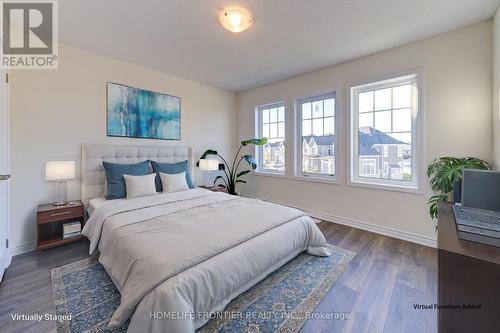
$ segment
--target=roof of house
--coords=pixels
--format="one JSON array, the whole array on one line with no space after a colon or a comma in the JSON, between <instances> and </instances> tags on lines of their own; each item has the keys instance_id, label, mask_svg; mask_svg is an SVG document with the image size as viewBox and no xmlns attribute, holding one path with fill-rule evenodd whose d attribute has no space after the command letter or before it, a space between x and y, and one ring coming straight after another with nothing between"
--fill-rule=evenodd
<instances>
[{"instance_id":1,"label":"roof of house","mask_svg":"<svg viewBox=\"0 0 500 333\"><path fill-rule=\"evenodd\" d=\"M359 138L360 142L362 141L372 146L376 144L387 144L404 145L408 143L400 141L394 138L389 135L382 132L371 127L366 126L359 129L359 134L360 134Z\"/></svg>"},{"instance_id":2,"label":"roof of house","mask_svg":"<svg viewBox=\"0 0 500 333\"><path fill-rule=\"evenodd\" d=\"M266 146L273 147L277 147L283 144L283 142L270 142L266 144Z\"/></svg>"},{"instance_id":3,"label":"roof of house","mask_svg":"<svg viewBox=\"0 0 500 333\"><path fill-rule=\"evenodd\" d=\"M359 155L380 155L380 152L373 148L374 145L386 144L405 145L408 144L398 140L394 138L389 135L382 132L371 127L363 127L359 129ZM335 135L328 135L326 136L307 136L302 138L309 142L312 137L318 146L333 146L335 139ZM278 143L270 143L271 148L279 144Z\"/></svg>"},{"instance_id":4,"label":"roof of house","mask_svg":"<svg viewBox=\"0 0 500 333\"><path fill-rule=\"evenodd\" d=\"M335 135L329 135L325 136L307 136L302 138L306 140L309 142L311 138L314 138L314 140L318 146L332 146L334 143L335 139Z\"/></svg>"},{"instance_id":5,"label":"roof of house","mask_svg":"<svg viewBox=\"0 0 500 333\"><path fill-rule=\"evenodd\" d=\"M390 144L399 145L403 145L408 144L391 137L391 136L373 128L367 126L359 129L359 137L358 141L359 143L359 155L380 155L380 152L374 149L374 145L383 145Z\"/></svg>"},{"instance_id":6,"label":"roof of house","mask_svg":"<svg viewBox=\"0 0 500 333\"><path fill-rule=\"evenodd\" d=\"M373 148L373 146L368 146L367 144L360 142L359 146L359 150L358 152L360 156L374 155L377 156L381 155L381 152L380 152Z\"/></svg>"}]
</instances>

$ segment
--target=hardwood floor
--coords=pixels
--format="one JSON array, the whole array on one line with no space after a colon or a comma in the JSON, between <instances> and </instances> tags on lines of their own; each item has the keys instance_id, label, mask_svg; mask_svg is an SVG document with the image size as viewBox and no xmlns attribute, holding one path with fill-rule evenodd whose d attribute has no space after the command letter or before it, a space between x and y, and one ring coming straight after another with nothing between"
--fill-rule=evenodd
<instances>
[{"instance_id":1,"label":"hardwood floor","mask_svg":"<svg viewBox=\"0 0 500 333\"><path fill-rule=\"evenodd\" d=\"M11 314L15 313L22 314L36 314L55 313L54 307L50 272L52 268L70 263L88 257L88 242L79 242L41 252L32 252L14 257L10 266L6 271L3 279L0 285L0 332L4 333L17 332L51 332L55 331L55 323L48 321L41 321L40 323L28 321L15 321L11 319Z\"/></svg>"},{"instance_id":2,"label":"hardwood floor","mask_svg":"<svg viewBox=\"0 0 500 333\"><path fill-rule=\"evenodd\" d=\"M367 332L371 333L380 332L437 332L437 313L432 310L415 310L413 304L432 304L437 302L437 250L431 248L328 222L321 222L319 226L330 243L357 253L353 260L333 286L315 311L321 313L350 313L350 319L346 320L308 320L303 327L301 332Z\"/></svg>"},{"instance_id":3,"label":"hardwood floor","mask_svg":"<svg viewBox=\"0 0 500 333\"><path fill-rule=\"evenodd\" d=\"M437 313L432 310L415 310L413 304L422 304L437 303L437 255L434 249L379 235L365 231L327 222L322 222L318 225L330 243L358 253L317 308L316 312L328 317L343 314L350 319L309 319L300 332L370 332L437 332ZM55 323L43 321L40 323L11 320L11 313L30 314L54 313L50 272L52 268L76 261L87 257L88 243L81 242L42 252L33 252L14 257L0 285L0 332L50 332L55 330Z\"/></svg>"}]
</instances>

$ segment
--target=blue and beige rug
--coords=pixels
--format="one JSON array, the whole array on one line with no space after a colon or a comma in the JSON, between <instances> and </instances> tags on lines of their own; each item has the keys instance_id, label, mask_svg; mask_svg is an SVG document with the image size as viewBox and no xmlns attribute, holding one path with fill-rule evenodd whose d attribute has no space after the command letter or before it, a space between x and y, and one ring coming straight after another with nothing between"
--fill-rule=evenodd
<instances>
[{"instance_id":1,"label":"blue and beige rug","mask_svg":"<svg viewBox=\"0 0 500 333\"><path fill-rule=\"evenodd\" d=\"M217 315L197 331L202 333L223 332L294 332L298 331L340 275L355 255L351 252L332 246L332 257L316 257L303 253L298 256L228 304L222 315ZM61 315L71 314L71 320L57 323L57 332L126 332L126 327L119 330L108 330L107 323L120 302L120 295L106 272L95 256L84 260L53 269L52 276L56 314Z\"/></svg>"}]
</instances>

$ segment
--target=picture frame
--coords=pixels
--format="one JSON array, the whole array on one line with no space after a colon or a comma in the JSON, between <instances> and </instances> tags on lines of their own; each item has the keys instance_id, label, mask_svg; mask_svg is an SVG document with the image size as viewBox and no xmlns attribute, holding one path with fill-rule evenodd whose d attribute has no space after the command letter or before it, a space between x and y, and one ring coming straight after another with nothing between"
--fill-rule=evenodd
<instances>
[{"instance_id":1,"label":"picture frame","mask_svg":"<svg viewBox=\"0 0 500 333\"><path fill-rule=\"evenodd\" d=\"M168 140L181 140L181 98L173 95L147 90L113 82L107 82L106 87L106 133L108 137L123 137L147 139Z\"/></svg>"}]
</instances>

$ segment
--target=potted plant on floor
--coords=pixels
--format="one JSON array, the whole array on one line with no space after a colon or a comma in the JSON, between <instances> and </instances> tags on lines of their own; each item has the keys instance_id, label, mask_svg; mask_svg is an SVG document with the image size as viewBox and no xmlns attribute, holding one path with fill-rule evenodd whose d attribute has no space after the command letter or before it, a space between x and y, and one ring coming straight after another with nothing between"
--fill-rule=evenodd
<instances>
[{"instance_id":1,"label":"potted plant on floor","mask_svg":"<svg viewBox=\"0 0 500 333\"><path fill-rule=\"evenodd\" d=\"M453 193L453 202L460 202L461 198L462 172L463 169L472 169L487 170L491 169L489 163L480 159L471 157L461 158L449 157L445 156L434 160L428 167L427 174L432 190L435 194L429 200L429 211L431 218L437 218L439 203L443 201L447 201L450 197L450 193Z\"/></svg>"},{"instance_id":2,"label":"potted plant on floor","mask_svg":"<svg viewBox=\"0 0 500 333\"><path fill-rule=\"evenodd\" d=\"M213 184L226 189L229 194L237 195L236 187L240 183L246 183L246 181L240 178L250 173L251 169L247 169L240 171L239 170L242 161L244 161L253 169L257 169L257 163L255 157L250 154L240 155L243 148L251 145L262 146L268 143L268 138L255 138L252 139L241 141L240 146L234 157L231 166L216 150L207 150L200 158L200 160L204 160L207 156L214 155L221 159L223 163L221 163L218 169L223 171L223 174L216 177Z\"/></svg>"}]
</instances>

